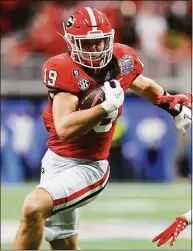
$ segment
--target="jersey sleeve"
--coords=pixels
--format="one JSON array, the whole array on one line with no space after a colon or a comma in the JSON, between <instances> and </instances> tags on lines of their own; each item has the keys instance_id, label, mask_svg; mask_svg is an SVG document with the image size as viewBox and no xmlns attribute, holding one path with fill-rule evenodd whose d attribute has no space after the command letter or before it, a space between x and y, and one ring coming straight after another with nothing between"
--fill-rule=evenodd
<instances>
[{"instance_id":1,"label":"jersey sleeve","mask_svg":"<svg viewBox=\"0 0 193 251\"><path fill-rule=\"evenodd\" d=\"M53 98L54 95L59 92L68 92L68 80L69 82L68 72L67 68L62 65L61 61L55 58L50 58L49 60L45 62L42 68L42 81L44 85L47 89L50 97Z\"/></svg>"},{"instance_id":2,"label":"jersey sleeve","mask_svg":"<svg viewBox=\"0 0 193 251\"><path fill-rule=\"evenodd\" d=\"M128 89L132 83L143 71L144 65L139 58L139 57L136 51L132 48L128 46L126 46L125 55L125 63L124 60L124 56L121 60L123 61L123 65L122 68L120 67L122 73L123 79L121 85L125 92Z\"/></svg>"}]
</instances>

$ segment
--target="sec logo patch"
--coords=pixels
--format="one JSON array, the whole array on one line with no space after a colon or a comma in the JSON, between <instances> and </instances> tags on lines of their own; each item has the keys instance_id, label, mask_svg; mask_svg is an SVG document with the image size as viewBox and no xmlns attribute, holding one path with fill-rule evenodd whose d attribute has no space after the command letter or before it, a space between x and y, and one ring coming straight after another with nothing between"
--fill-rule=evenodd
<instances>
[{"instance_id":1,"label":"sec logo patch","mask_svg":"<svg viewBox=\"0 0 193 251\"><path fill-rule=\"evenodd\" d=\"M78 83L78 85L80 89L80 90L84 91L88 89L90 85L90 81L89 80L85 78L81 78Z\"/></svg>"}]
</instances>

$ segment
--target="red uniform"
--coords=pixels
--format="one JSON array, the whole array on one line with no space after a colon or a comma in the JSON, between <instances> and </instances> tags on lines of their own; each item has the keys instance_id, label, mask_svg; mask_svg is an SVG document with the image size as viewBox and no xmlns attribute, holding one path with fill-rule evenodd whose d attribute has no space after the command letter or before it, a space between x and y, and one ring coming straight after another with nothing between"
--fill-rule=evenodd
<instances>
[{"instance_id":1,"label":"red uniform","mask_svg":"<svg viewBox=\"0 0 193 251\"><path fill-rule=\"evenodd\" d=\"M80 98L84 93L84 91L90 88L95 88L98 84L115 78L119 80L122 87L125 92L138 75L142 73L143 69L143 65L139 59L135 51L130 47L119 43L114 43L113 59L114 63L110 67L106 66L106 69L102 69L103 73L102 78L97 79L90 74L89 71L73 61L68 53L62 54L51 58L43 65L42 72L42 81L49 90L68 92L78 96ZM52 111L52 99L50 95L48 98L48 105L43 114L43 118L45 126L49 133L49 137L47 143L47 147L59 155L72 158L96 160L102 160L108 157L112 139L117 119L122 114L122 108L120 108L118 112L112 116L111 115L92 130L78 138L69 142L65 142L60 139L57 134L54 125Z\"/></svg>"}]
</instances>

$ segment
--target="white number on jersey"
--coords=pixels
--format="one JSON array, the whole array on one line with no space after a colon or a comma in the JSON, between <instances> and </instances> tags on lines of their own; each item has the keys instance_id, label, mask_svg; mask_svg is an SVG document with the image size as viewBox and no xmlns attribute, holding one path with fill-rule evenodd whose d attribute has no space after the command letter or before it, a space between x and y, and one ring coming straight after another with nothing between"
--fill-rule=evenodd
<instances>
[{"instance_id":1,"label":"white number on jersey","mask_svg":"<svg viewBox=\"0 0 193 251\"><path fill-rule=\"evenodd\" d=\"M44 77L43 82L48 85L50 86L54 86L57 78L57 72L54 70L49 70L47 75L47 72L48 68L45 68L44 71Z\"/></svg>"},{"instance_id":2,"label":"white number on jersey","mask_svg":"<svg viewBox=\"0 0 193 251\"><path fill-rule=\"evenodd\" d=\"M110 119L110 122L108 124L104 125L101 124L101 123L95 126L93 129L95 132L101 132L99 133L103 132L107 132L111 129L113 121L115 121L117 119L118 115L118 110L116 110L114 111L108 115L106 119Z\"/></svg>"}]
</instances>

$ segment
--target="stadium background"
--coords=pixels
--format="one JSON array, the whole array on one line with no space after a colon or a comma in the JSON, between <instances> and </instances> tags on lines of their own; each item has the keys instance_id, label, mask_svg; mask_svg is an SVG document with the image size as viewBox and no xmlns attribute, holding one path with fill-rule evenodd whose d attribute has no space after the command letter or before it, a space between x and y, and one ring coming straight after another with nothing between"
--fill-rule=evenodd
<instances>
[{"instance_id":1,"label":"stadium background","mask_svg":"<svg viewBox=\"0 0 193 251\"><path fill-rule=\"evenodd\" d=\"M37 185L40 174L40 161L46 149L45 143L47 135L42 122L41 113L47 102L45 90L41 81L41 65L49 57L66 51L65 43L56 32L62 33L62 20L66 21L75 8L82 6L97 7L106 14L116 31L115 40L130 45L136 49L144 65L144 75L152 78L172 94L191 91L191 47L192 27L191 23L192 9L192 1L61 1L5 1L0 1L1 13L1 106L1 235L1 249L9 249L18 225L23 201L25 196ZM110 249L145 250L156 249L155 244L151 243L151 239L177 216L189 210L191 206L191 199L190 176L192 171L191 164L191 132L182 137L176 131L171 117L160 109L135 96L132 92L128 91L123 114L117 126L110 154L111 172L110 181L102 195L95 201L81 209L80 232L80 241L82 249ZM191 250L190 227L182 235L174 247L164 246L163 249L174 249ZM44 241L42 249L48 248Z\"/></svg>"}]
</instances>

